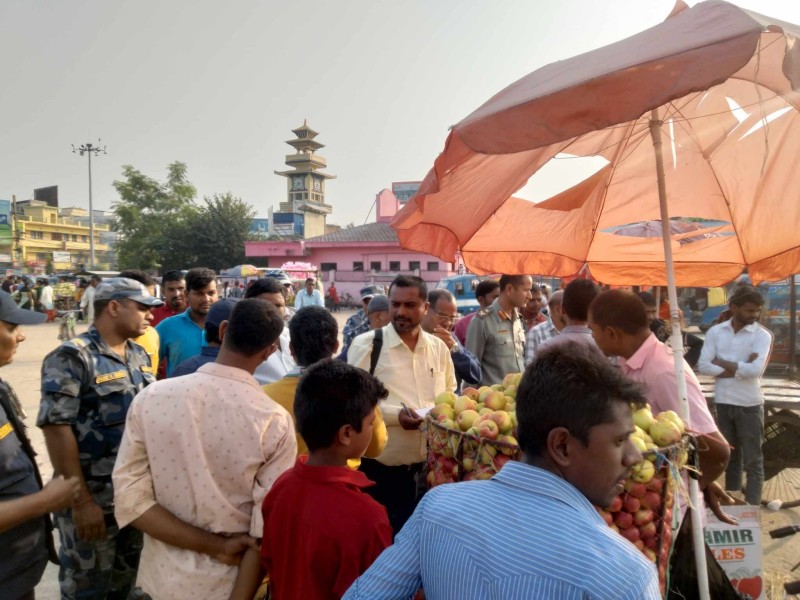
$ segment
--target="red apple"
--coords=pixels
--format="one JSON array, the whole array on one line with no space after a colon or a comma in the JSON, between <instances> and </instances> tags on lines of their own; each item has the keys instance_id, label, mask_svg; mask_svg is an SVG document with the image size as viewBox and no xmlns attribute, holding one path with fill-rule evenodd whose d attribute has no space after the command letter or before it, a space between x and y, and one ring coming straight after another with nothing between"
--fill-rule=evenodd
<instances>
[{"instance_id":1,"label":"red apple","mask_svg":"<svg viewBox=\"0 0 800 600\"><path fill-rule=\"evenodd\" d=\"M473 400L478 401L480 393L476 388L472 387L462 389L462 395L467 396Z\"/></svg>"},{"instance_id":2,"label":"red apple","mask_svg":"<svg viewBox=\"0 0 800 600\"><path fill-rule=\"evenodd\" d=\"M650 509L655 511L660 507L661 503L661 499L658 493L651 491L647 491L640 501L642 506Z\"/></svg>"},{"instance_id":3,"label":"red apple","mask_svg":"<svg viewBox=\"0 0 800 600\"><path fill-rule=\"evenodd\" d=\"M633 524L633 515L627 512L620 511L614 515L614 523L622 530L630 528ZM637 533L638 536L638 530Z\"/></svg>"},{"instance_id":4,"label":"red apple","mask_svg":"<svg viewBox=\"0 0 800 600\"><path fill-rule=\"evenodd\" d=\"M636 498L628 495L623 498L623 510L629 513L635 513L640 507L640 501Z\"/></svg>"},{"instance_id":5,"label":"red apple","mask_svg":"<svg viewBox=\"0 0 800 600\"><path fill-rule=\"evenodd\" d=\"M646 523L639 526L640 531L642 539L655 538L657 530L657 527L655 521L651 521Z\"/></svg>"},{"instance_id":6,"label":"red apple","mask_svg":"<svg viewBox=\"0 0 800 600\"><path fill-rule=\"evenodd\" d=\"M655 477L646 484L646 488L648 491L661 492L664 482L663 478L659 477Z\"/></svg>"},{"instance_id":7,"label":"red apple","mask_svg":"<svg viewBox=\"0 0 800 600\"><path fill-rule=\"evenodd\" d=\"M645 544L646 548L654 551L655 552L658 548L658 538L654 536L649 537L645 537L643 540Z\"/></svg>"},{"instance_id":8,"label":"red apple","mask_svg":"<svg viewBox=\"0 0 800 600\"><path fill-rule=\"evenodd\" d=\"M627 480L624 486L629 495L635 498L642 498L645 494L647 490L645 484L633 481L634 480Z\"/></svg>"},{"instance_id":9,"label":"red apple","mask_svg":"<svg viewBox=\"0 0 800 600\"><path fill-rule=\"evenodd\" d=\"M477 427L478 435L483 438L493 440L497 438L499 434L499 429L496 423L491 420L480 422L480 424Z\"/></svg>"},{"instance_id":10,"label":"red apple","mask_svg":"<svg viewBox=\"0 0 800 600\"><path fill-rule=\"evenodd\" d=\"M654 514L652 510L644 508L637 511L634 515L634 523L640 527L649 523L652 523L654 518Z\"/></svg>"},{"instance_id":11,"label":"red apple","mask_svg":"<svg viewBox=\"0 0 800 600\"><path fill-rule=\"evenodd\" d=\"M639 540L640 533L638 529L634 527L630 527L621 531L622 535L632 543L634 543Z\"/></svg>"},{"instance_id":12,"label":"red apple","mask_svg":"<svg viewBox=\"0 0 800 600\"><path fill-rule=\"evenodd\" d=\"M644 548L644 553L649 560L654 563L656 563L657 559L657 557L655 553L652 549L648 548Z\"/></svg>"},{"instance_id":13,"label":"red apple","mask_svg":"<svg viewBox=\"0 0 800 600\"><path fill-rule=\"evenodd\" d=\"M608 511L613 513L622 510L622 497L618 496L614 498L611 504L607 509Z\"/></svg>"},{"instance_id":14,"label":"red apple","mask_svg":"<svg viewBox=\"0 0 800 600\"><path fill-rule=\"evenodd\" d=\"M634 545L642 552L644 552L645 548L645 546L642 540L640 539L639 539L634 542Z\"/></svg>"},{"instance_id":15,"label":"red apple","mask_svg":"<svg viewBox=\"0 0 800 600\"><path fill-rule=\"evenodd\" d=\"M598 512L603 519L606 523L609 526L613 524L613 519L614 521L613 515L609 512L605 510L599 509Z\"/></svg>"}]
</instances>

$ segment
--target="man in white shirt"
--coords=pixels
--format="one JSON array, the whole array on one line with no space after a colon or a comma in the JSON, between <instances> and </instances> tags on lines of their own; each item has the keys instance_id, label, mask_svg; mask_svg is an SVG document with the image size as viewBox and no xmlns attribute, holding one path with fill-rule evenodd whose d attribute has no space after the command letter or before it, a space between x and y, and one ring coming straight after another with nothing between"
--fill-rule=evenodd
<instances>
[{"instance_id":1,"label":"man in white shirt","mask_svg":"<svg viewBox=\"0 0 800 600\"><path fill-rule=\"evenodd\" d=\"M316 287L316 282L314 278L307 278L305 284L305 289L297 293L294 304L294 308L298 310L306 306L316 305L324 308L324 301L320 292Z\"/></svg>"},{"instance_id":2,"label":"man in white shirt","mask_svg":"<svg viewBox=\"0 0 800 600\"><path fill-rule=\"evenodd\" d=\"M290 317L287 313L286 302L281 283L278 279L270 277L264 277L253 282L246 291L245 298L259 298L273 305L284 320L284 327L279 337L277 350L270 355L268 359L258 366L254 374L255 379L261 384L265 385L279 380L297 368L297 364L292 356L290 348L290 334L288 324Z\"/></svg>"},{"instance_id":3,"label":"man in white shirt","mask_svg":"<svg viewBox=\"0 0 800 600\"><path fill-rule=\"evenodd\" d=\"M51 322L55 319L54 300L54 291L48 280L44 278L43 285L40 292L39 301L43 310L47 316L46 322Z\"/></svg>"},{"instance_id":4,"label":"man in white shirt","mask_svg":"<svg viewBox=\"0 0 800 600\"><path fill-rule=\"evenodd\" d=\"M745 500L751 505L760 505L764 475L763 458L761 447L764 423L763 398L760 379L768 362L772 347L773 334L757 323L765 300L753 286L742 286L735 291L729 302L732 318L715 326L707 332L698 363L699 371L716 377L715 396L717 423L721 432L733 447L726 473L726 489L738 491L742 490L742 472L746 472Z\"/></svg>"},{"instance_id":5,"label":"man in white shirt","mask_svg":"<svg viewBox=\"0 0 800 600\"><path fill-rule=\"evenodd\" d=\"M90 279L89 284L86 288L81 298L80 307L83 312L85 322L90 326L94 320L94 299L96 288L101 280L100 276L92 275Z\"/></svg>"},{"instance_id":6,"label":"man in white shirt","mask_svg":"<svg viewBox=\"0 0 800 600\"><path fill-rule=\"evenodd\" d=\"M433 406L435 397L442 392L456 390L456 377L449 349L442 340L424 331L420 325L428 309L426 283L418 277L401 275L394 279L389 288L389 313L391 322L382 328L365 333L355 338L348 351L348 363L366 370L370 369L371 358L376 332L381 331L382 343L374 373L389 391L389 397L380 404L388 432L388 443L378 460L362 459L361 470L377 485L365 491L386 507L395 535L410 517L419 499L418 484L424 474L426 454L426 441L419 428L423 421L414 410Z\"/></svg>"},{"instance_id":7,"label":"man in white shirt","mask_svg":"<svg viewBox=\"0 0 800 600\"><path fill-rule=\"evenodd\" d=\"M136 582L138 598L168 598L176 600L252 598L260 581L261 567L256 541L263 534L261 503L276 479L295 462L297 447L292 419L285 409L267 398L251 374L275 349L284 320L271 305L259 299L246 299L235 304L229 320L220 323L222 346L216 361L202 366L196 373L157 382L136 396L129 410L125 431L113 472L115 516L120 527L130 524L146 533Z\"/></svg>"}]
</instances>

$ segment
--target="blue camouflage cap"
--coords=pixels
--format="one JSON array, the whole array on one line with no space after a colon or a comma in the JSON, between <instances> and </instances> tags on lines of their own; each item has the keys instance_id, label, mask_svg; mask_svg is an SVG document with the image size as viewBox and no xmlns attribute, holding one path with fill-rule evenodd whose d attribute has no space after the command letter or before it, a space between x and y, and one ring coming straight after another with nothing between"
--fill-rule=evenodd
<instances>
[{"instance_id":1,"label":"blue camouflage cap","mask_svg":"<svg viewBox=\"0 0 800 600\"><path fill-rule=\"evenodd\" d=\"M42 323L47 318L46 314L20 308L14 300L12 296L4 291L0 290L0 321L16 325L29 325Z\"/></svg>"},{"instance_id":2,"label":"blue camouflage cap","mask_svg":"<svg viewBox=\"0 0 800 600\"><path fill-rule=\"evenodd\" d=\"M163 305L162 301L152 296L144 285L132 279L120 277L115 277L102 280L95 289L94 301L107 300L114 300L129 299L141 304L151 307L157 307Z\"/></svg>"}]
</instances>

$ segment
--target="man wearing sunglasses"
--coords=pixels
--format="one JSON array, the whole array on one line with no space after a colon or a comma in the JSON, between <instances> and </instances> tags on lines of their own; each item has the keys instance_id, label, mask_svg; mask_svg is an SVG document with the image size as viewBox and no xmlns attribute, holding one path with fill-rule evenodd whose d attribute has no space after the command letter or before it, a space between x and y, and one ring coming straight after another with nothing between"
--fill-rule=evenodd
<instances>
[{"instance_id":1,"label":"man wearing sunglasses","mask_svg":"<svg viewBox=\"0 0 800 600\"><path fill-rule=\"evenodd\" d=\"M446 289L436 289L429 292L428 296L429 308L421 324L423 330L440 339L445 343L450 351L459 391L464 381L469 385L479 385L482 375L480 362L475 355L464 348L453 333L454 327L459 317L455 297Z\"/></svg>"}]
</instances>

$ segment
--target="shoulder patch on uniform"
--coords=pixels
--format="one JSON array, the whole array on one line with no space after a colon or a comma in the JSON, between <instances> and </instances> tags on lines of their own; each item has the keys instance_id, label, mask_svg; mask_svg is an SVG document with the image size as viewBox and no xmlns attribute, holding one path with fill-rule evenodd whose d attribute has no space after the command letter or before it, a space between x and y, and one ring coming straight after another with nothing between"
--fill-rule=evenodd
<instances>
[{"instance_id":1,"label":"shoulder patch on uniform","mask_svg":"<svg viewBox=\"0 0 800 600\"><path fill-rule=\"evenodd\" d=\"M85 340L80 337L76 337L71 339L64 343L65 346L69 346L71 345L79 349L84 348L87 344Z\"/></svg>"},{"instance_id":2,"label":"shoulder patch on uniform","mask_svg":"<svg viewBox=\"0 0 800 600\"><path fill-rule=\"evenodd\" d=\"M491 311L487 308L483 309L482 309L477 312L476 316L480 318L484 318L489 315Z\"/></svg>"},{"instance_id":3,"label":"shoulder patch on uniform","mask_svg":"<svg viewBox=\"0 0 800 600\"><path fill-rule=\"evenodd\" d=\"M127 375L127 371L123 370L115 372L96 376L95 383L99 384L119 379L125 378Z\"/></svg>"}]
</instances>

